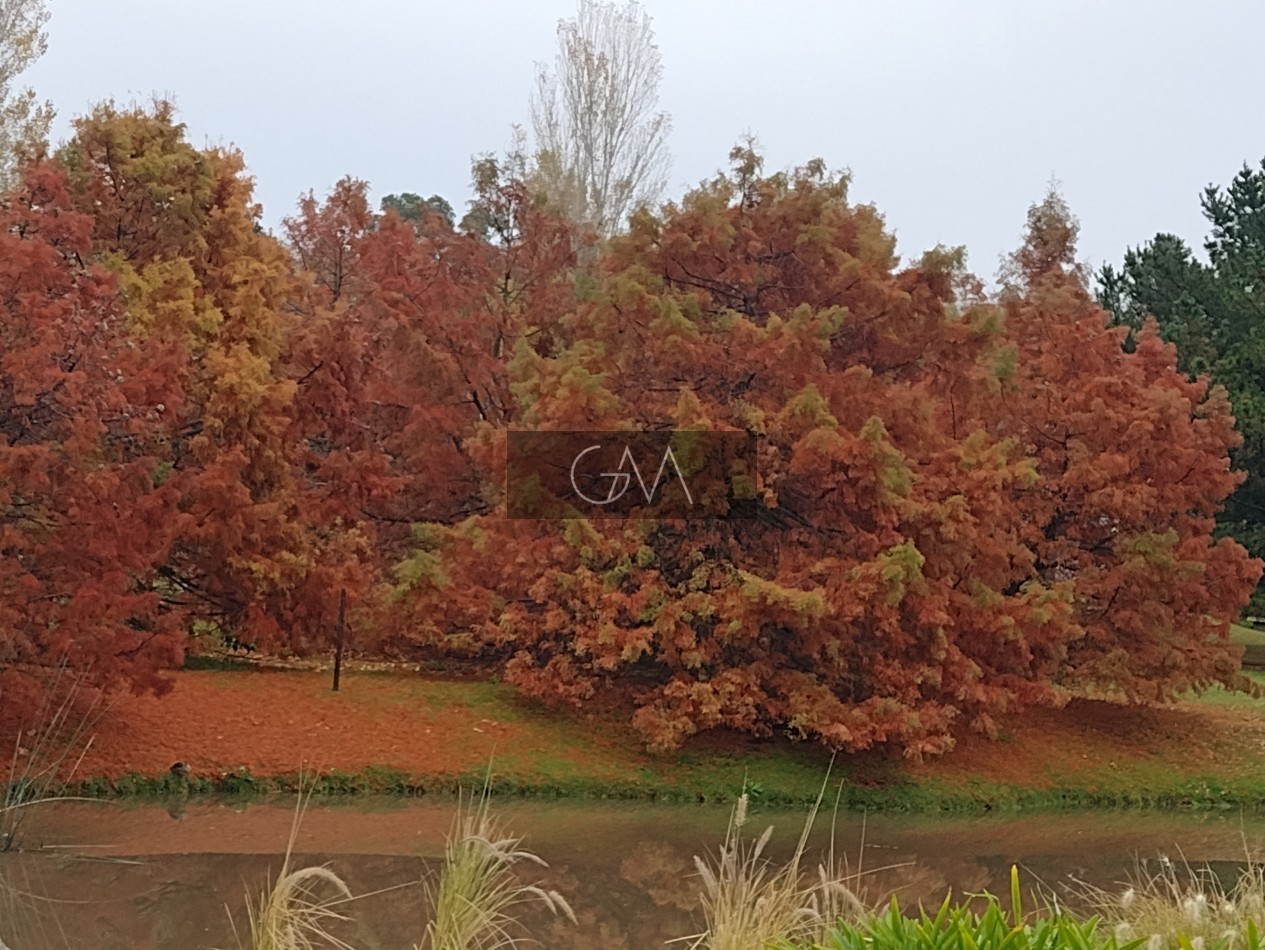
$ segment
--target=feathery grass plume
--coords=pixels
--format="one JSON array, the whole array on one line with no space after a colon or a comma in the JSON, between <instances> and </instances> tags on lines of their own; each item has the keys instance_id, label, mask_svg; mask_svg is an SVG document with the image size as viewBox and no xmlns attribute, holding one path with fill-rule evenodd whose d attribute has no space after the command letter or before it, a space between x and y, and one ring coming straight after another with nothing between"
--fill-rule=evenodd
<instances>
[{"instance_id":1,"label":"feathery grass plume","mask_svg":"<svg viewBox=\"0 0 1265 950\"><path fill-rule=\"evenodd\" d=\"M1075 891L1113 930L1117 938L1144 941L1148 950L1165 950L1192 946L1227 947L1259 946L1260 937L1265 934L1265 868L1253 857L1244 841L1247 862L1234 885L1227 888L1210 867L1192 868L1182 855L1177 862L1162 854L1153 870L1138 862L1123 891L1118 893L1077 881Z\"/></svg>"},{"instance_id":2,"label":"feathery grass plume","mask_svg":"<svg viewBox=\"0 0 1265 950\"><path fill-rule=\"evenodd\" d=\"M519 939L513 932L521 927L513 912L519 905L535 901L575 922L574 912L559 892L519 882L510 869L522 860L546 868L547 864L537 855L521 846L522 838L508 834L489 811L490 787L486 783L476 805L458 805L458 814L446 840L443 866L437 886L428 881L425 887L433 915L426 928L423 946L429 950L496 950L517 945Z\"/></svg>"},{"instance_id":3,"label":"feathery grass plume","mask_svg":"<svg viewBox=\"0 0 1265 950\"><path fill-rule=\"evenodd\" d=\"M869 910L851 884L860 879L861 870L851 874L835 854L833 820L830 850L813 875L803 868L809 837L829 781L829 775L809 813L791 860L776 868L764 854L773 830L771 825L755 840L743 839L742 830L748 819L749 797L744 789L733 809L723 845L713 863L695 856L695 864L702 882L702 905L707 927L703 933L683 938L692 950L747 950L794 942L813 944L827 939L840 919L862 919Z\"/></svg>"},{"instance_id":4,"label":"feathery grass plume","mask_svg":"<svg viewBox=\"0 0 1265 950\"><path fill-rule=\"evenodd\" d=\"M348 886L327 866L312 866L291 870L287 858L274 885L262 894L258 911L250 910L252 950L311 950L323 946L351 950L348 944L332 935L325 929L334 921L344 921L350 918L335 909L338 903L352 899Z\"/></svg>"},{"instance_id":5,"label":"feathery grass plume","mask_svg":"<svg viewBox=\"0 0 1265 950\"><path fill-rule=\"evenodd\" d=\"M350 945L330 933L328 928L335 923L349 920L348 916L340 912L339 905L354 899L346 883L327 866L292 867L292 860L302 816L310 801L311 789L304 793L300 779L300 791L283 862L275 883L262 891L257 906L248 898L247 912L250 928L250 950L316 950L322 946L337 950L355 950Z\"/></svg>"}]
</instances>

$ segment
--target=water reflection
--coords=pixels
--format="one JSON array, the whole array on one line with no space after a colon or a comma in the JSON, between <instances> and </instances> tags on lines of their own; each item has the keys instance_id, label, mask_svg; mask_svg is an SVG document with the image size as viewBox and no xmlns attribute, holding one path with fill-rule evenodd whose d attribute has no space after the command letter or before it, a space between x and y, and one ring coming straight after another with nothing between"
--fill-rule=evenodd
<instances>
[{"instance_id":1,"label":"water reflection","mask_svg":"<svg viewBox=\"0 0 1265 950\"><path fill-rule=\"evenodd\" d=\"M78 947L172 950L237 947L229 914L243 927L247 892L255 896L280 864L293 815L292 803L241 805L195 800L141 805L67 803L43 808L28 823L25 853L0 855L0 939L13 950ZM861 868L872 900L897 892L906 903L938 903L949 888L960 894L1004 890L1012 862L1054 889L1073 876L1105 887L1123 879L1138 857L1182 853L1190 863L1243 861L1248 847L1265 843L1265 824L1258 819L1119 813L955 820L848 816L839 822L835 847ZM551 865L523 872L566 895L577 915L577 925L539 910L526 918L531 934L547 948L641 950L701 930L693 855L713 852L723 838L728 809L706 807L505 802L496 807L506 824ZM361 898L348 908L354 920L338 933L357 948L411 948L422 936L425 908L420 880L436 868L455 805L449 802L372 801L310 808L303 821L296 864L329 863ZM795 846L803 813L752 814L748 826L757 835L770 822L776 825L770 853L784 859ZM813 842L824 848L829 830L823 824Z\"/></svg>"}]
</instances>

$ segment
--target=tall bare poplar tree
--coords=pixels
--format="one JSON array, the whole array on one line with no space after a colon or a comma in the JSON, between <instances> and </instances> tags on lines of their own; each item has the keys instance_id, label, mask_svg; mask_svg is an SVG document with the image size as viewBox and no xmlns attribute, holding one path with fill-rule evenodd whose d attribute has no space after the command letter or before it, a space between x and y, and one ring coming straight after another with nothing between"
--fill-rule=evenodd
<instances>
[{"instance_id":1,"label":"tall bare poplar tree","mask_svg":"<svg viewBox=\"0 0 1265 950\"><path fill-rule=\"evenodd\" d=\"M46 138L53 113L51 103L38 101L32 89L15 87L16 78L45 52L47 36L43 28L49 16L43 0L0 0L0 189L11 185L18 156L21 152Z\"/></svg>"},{"instance_id":2,"label":"tall bare poplar tree","mask_svg":"<svg viewBox=\"0 0 1265 950\"><path fill-rule=\"evenodd\" d=\"M658 90L663 71L649 16L635 0L619 8L612 3L581 0L576 19L559 21L559 52L552 68L540 64L531 106L539 187L571 218L589 224L604 238L617 231L636 204L656 201L662 193L670 160L666 141L672 125L669 114L658 110Z\"/></svg>"}]
</instances>

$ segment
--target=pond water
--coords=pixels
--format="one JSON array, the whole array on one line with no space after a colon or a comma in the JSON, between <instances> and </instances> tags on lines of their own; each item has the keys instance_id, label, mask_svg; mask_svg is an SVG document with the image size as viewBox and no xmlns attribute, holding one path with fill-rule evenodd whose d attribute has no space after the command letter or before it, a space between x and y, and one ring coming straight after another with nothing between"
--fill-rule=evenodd
<instances>
[{"instance_id":1,"label":"pond water","mask_svg":"<svg viewBox=\"0 0 1265 950\"><path fill-rule=\"evenodd\" d=\"M32 809L24 829L24 852L0 854L0 940L12 950L64 948L187 950L239 947L233 924L244 937L247 893L257 896L286 849L294 814L293 802L236 804L223 800L171 804L59 803ZM945 893L1005 892L1012 863L1062 895L1072 878L1107 887L1123 880L1140 859L1166 855L1230 872L1265 843L1265 818L1100 812L961 819L840 815L835 831L836 850L861 867L870 898L897 892L905 902L939 902ZM527 916L529 934L547 949L628 950L657 947L700 930L693 855L713 853L725 834L728 807L609 803L549 803L496 800L494 810L550 867L529 869L529 876L564 894L576 912L577 925L534 912ZM419 943L426 919L421 879L435 869L455 808L454 801L361 800L330 805L313 803L303 817L295 850L297 864L327 863L361 896L344 908L353 919L339 933L355 948L399 950ZM746 829L756 835L773 824L772 855L783 858L794 848L804 813L753 809ZM812 841L817 848L828 842L830 817L825 815Z\"/></svg>"}]
</instances>

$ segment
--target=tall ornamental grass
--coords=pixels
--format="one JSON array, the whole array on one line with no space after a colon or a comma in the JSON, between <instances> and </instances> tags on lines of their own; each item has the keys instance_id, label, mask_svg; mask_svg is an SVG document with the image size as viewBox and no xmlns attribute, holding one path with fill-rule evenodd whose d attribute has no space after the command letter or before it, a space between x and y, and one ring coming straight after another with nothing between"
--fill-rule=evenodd
<instances>
[{"instance_id":1,"label":"tall ornamental grass","mask_svg":"<svg viewBox=\"0 0 1265 950\"><path fill-rule=\"evenodd\" d=\"M570 906L559 892L523 882L514 874L514 866L524 862L547 868L546 862L522 845L522 838L509 834L489 810L489 790L486 786L476 804L464 806L459 803L457 816L446 840L443 867L437 884L427 883L427 895L432 911L421 947L427 950L500 950L518 945L522 938L518 913L524 904L539 903L550 911L576 921Z\"/></svg>"}]
</instances>

